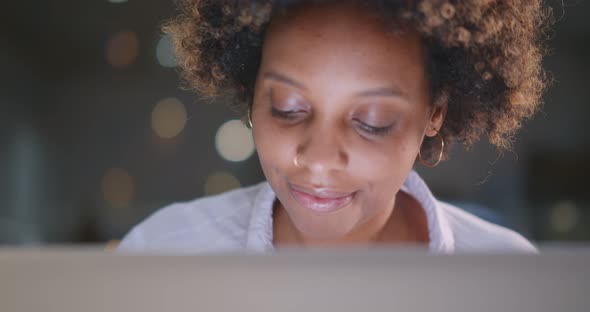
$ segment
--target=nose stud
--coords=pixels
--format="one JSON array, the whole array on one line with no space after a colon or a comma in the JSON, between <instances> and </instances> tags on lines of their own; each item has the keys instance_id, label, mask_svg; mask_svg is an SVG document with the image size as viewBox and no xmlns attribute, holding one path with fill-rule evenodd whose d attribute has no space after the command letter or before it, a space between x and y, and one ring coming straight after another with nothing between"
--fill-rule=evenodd
<instances>
[{"instance_id":1,"label":"nose stud","mask_svg":"<svg viewBox=\"0 0 590 312\"><path fill-rule=\"evenodd\" d=\"M293 165L294 163L295 167L301 168L301 165L299 161L299 153L297 153L294 158L293 161Z\"/></svg>"}]
</instances>

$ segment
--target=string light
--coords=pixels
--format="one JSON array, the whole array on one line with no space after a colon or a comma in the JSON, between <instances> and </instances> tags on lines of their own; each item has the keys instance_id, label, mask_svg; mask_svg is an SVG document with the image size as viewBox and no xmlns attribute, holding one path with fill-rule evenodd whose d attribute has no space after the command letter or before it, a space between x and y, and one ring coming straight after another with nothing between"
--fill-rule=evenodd
<instances>
[{"instance_id":1,"label":"string light","mask_svg":"<svg viewBox=\"0 0 590 312\"><path fill-rule=\"evenodd\" d=\"M553 206L552 211L551 209L550 223L553 230L559 233L566 233L570 232L575 228L579 221L579 212L577 207L574 202L568 200L564 200L559 202Z\"/></svg>"},{"instance_id":2,"label":"string light","mask_svg":"<svg viewBox=\"0 0 590 312\"><path fill-rule=\"evenodd\" d=\"M166 98L158 102L152 110L151 120L152 128L159 137L167 139L173 138L182 132L186 125L187 119L187 113L184 104L176 98L170 97L172 98Z\"/></svg>"},{"instance_id":3,"label":"string light","mask_svg":"<svg viewBox=\"0 0 590 312\"><path fill-rule=\"evenodd\" d=\"M108 41L106 49L106 57L109 64L116 68L124 68L128 67L134 63L139 53L139 41L138 37L134 32L127 30L114 33Z\"/></svg>"},{"instance_id":4,"label":"string light","mask_svg":"<svg viewBox=\"0 0 590 312\"><path fill-rule=\"evenodd\" d=\"M217 194L233 189L241 187L239 180L235 176L230 173L219 171L221 172L216 172L208 176L205 183L204 188L204 193L207 195L212 195Z\"/></svg>"},{"instance_id":5,"label":"string light","mask_svg":"<svg viewBox=\"0 0 590 312\"><path fill-rule=\"evenodd\" d=\"M234 162L243 161L247 159L253 154L255 149L251 131L246 127L242 121L238 120L230 120L221 125L216 134L215 143L218 153L226 160Z\"/></svg>"},{"instance_id":6,"label":"string light","mask_svg":"<svg viewBox=\"0 0 590 312\"><path fill-rule=\"evenodd\" d=\"M157 44L156 50L156 54L157 60L160 65L164 67L172 68L176 66L176 59L174 55L173 49L172 38L168 35L163 35L159 40Z\"/></svg>"},{"instance_id":7,"label":"string light","mask_svg":"<svg viewBox=\"0 0 590 312\"><path fill-rule=\"evenodd\" d=\"M115 208L123 208L128 207L135 194L135 182L133 178L126 169L118 168L110 168L105 173L102 180L102 190L104 198L108 204Z\"/></svg>"}]
</instances>

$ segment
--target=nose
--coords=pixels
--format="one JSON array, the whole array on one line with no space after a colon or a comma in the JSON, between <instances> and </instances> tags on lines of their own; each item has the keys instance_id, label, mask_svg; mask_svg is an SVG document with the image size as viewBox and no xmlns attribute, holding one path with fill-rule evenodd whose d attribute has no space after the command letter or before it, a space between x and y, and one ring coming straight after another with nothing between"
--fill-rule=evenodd
<instances>
[{"instance_id":1,"label":"nose","mask_svg":"<svg viewBox=\"0 0 590 312\"><path fill-rule=\"evenodd\" d=\"M314 175L319 175L334 171L338 171L343 169L348 165L349 158L342 140L342 136L335 127L316 127L316 129L309 129L301 142L298 146L296 151L295 166L309 170Z\"/></svg>"}]
</instances>

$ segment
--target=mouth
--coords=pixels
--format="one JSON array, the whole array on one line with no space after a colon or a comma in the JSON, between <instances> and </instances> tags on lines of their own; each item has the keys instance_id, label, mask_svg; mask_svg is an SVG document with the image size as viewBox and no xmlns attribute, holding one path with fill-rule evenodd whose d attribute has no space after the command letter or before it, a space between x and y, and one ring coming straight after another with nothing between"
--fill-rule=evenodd
<instances>
[{"instance_id":1,"label":"mouth","mask_svg":"<svg viewBox=\"0 0 590 312\"><path fill-rule=\"evenodd\" d=\"M353 199L356 193L357 192L342 192L323 187L319 188L304 187L299 185L289 184L289 189L292 196L300 205L313 211L320 213L333 213L347 206Z\"/></svg>"}]
</instances>

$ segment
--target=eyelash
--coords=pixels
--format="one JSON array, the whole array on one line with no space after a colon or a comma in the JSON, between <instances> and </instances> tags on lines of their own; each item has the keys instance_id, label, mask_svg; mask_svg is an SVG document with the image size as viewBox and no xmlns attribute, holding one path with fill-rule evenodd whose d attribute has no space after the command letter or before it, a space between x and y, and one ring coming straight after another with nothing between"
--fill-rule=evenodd
<instances>
[{"instance_id":1,"label":"eyelash","mask_svg":"<svg viewBox=\"0 0 590 312\"><path fill-rule=\"evenodd\" d=\"M296 111L285 111L279 110L273 107L271 107L271 114L273 117L283 119L290 120L295 118L294 113L295 115Z\"/></svg>"},{"instance_id":2,"label":"eyelash","mask_svg":"<svg viewBox=\"0 0 590 312\"><path fill-rule=\"evenodd\" d=\"M362 122L358 120L353 120L356 125L363 131L371 135L380 136L385 136L391 132L393 125L382 127L377 127L371 126ZM271 115L276 118L287 120L291 120L296 118L295 114L298 112L294 111L285 111L279 110L271 106Z\"/></svg>"},{"instance_id":3,"label":"eyelash","mask_svg":"<svg viewBox=\"0 0 590 312\"><path fill-rule=\"evenodd\" d=\"M366 132L369 134L379 136L385 136L390 133L393 128L393 125L391 125L383 127L376 127L368 125L358 120L354 120L354 121L361 130Z\"/></svg>"}]
</instances>

